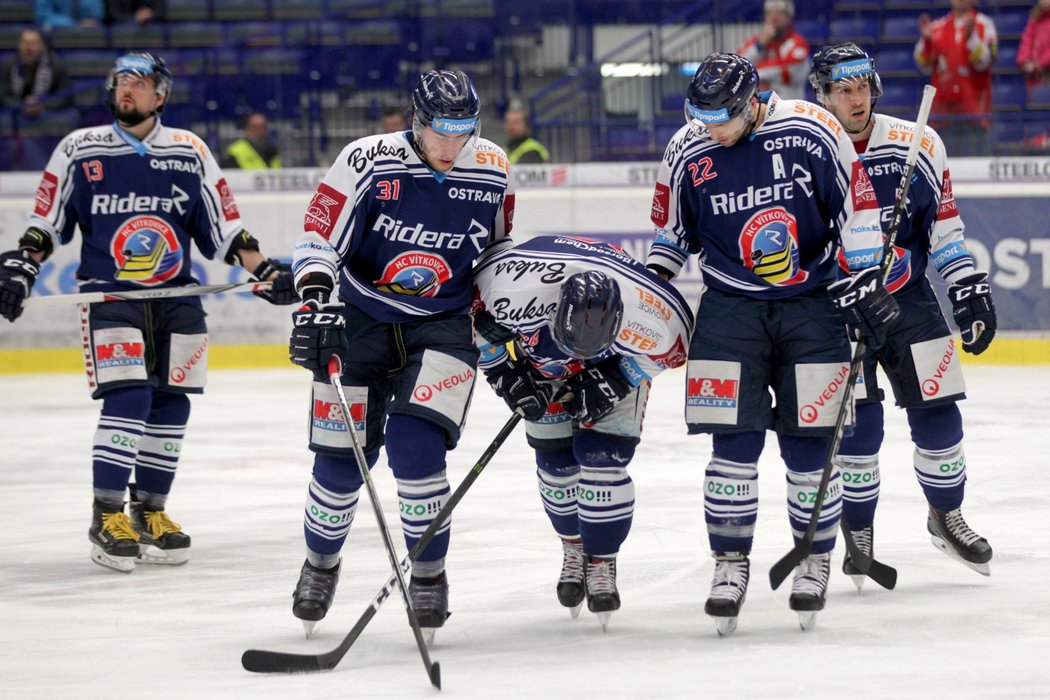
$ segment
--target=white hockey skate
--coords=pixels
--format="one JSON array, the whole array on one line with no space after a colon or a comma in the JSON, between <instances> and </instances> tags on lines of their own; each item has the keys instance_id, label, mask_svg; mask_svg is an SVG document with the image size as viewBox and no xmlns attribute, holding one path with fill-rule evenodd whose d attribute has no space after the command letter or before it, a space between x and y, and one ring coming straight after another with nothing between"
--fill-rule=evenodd
<instances>
[{"instance_id":1,"label":"white hockey skate","mask_svg":"<svg viewBox=\"0 0 1050 700\"><path fill-rule=\"evenodd\" d=\"M164 510L149 510L147 505L141 502L132 501L129 506L131 523L140 538L138 559L139 563L178 566L186 564L189 559L191 537L183 532L180 525L171 520Z\"/></svg>"},{"instance_id":2,"label":"white hockey skate","mask_svg":"<svg viewBox=\"0 0 1050 700\"><path fill-rule=\"evenodd\" d=\"M986 540L973 531L964 520L959 507L942 513L931 507L928 518L927 525L933 545L947 555L984 576L991 576L989 563L993 555L992 549Z\"/></svg>"},{"instance_id":3,"label":"white hockey skate","mask_svg":"<svg viewBox=\"0 0 1050 700\"><path fill-rule=\"evenodd\" d=\"M433 645L437 629L443 626L450 614L449 609L449 588L446 574L444 570L439 576L429 578L411 577L409 583L409 596L425 641L428 647Z\"/></svg>"},{"instance_id":4,"label":"white hockey skate","mask_svg":"<svg viewBox=\"0 0 1050 700\"><path fill-rule=\"evenodd\" d=\"M581 541L577 539L562 539L563 559L562 566L556 590L560 604L569 609L572 618L576 619L579 615L586 596L585 583L585 559Z\"/></svg>"},{"instance_id":5,"label":"white hockey skate","mask_svg":"<svg viewBox=\"0 0 1050 700\"><path fill-rule=\"evenodd\" d=\"M604 632L606 632L612 613L620 608L621 603L616 581L616 558L601 558L593 557L588 559L586 567L586 594L588 609L596 614Z\"/></svg>"},{"instance_id":6,"label":"white hockey skate","mask_svg":"<svg viewBox=\"0 0 1050 700\"><path fill-rule=\"evenodd\" d=\"M302 621L305 634L307 638L311 637L318 622L325 617L334 600L334 596L339 577L341 562L330 569L321 569L314 566L306 559L301 570L300 577L293 592L293 615Z\"/></svg>"},{"instance_id":7,"label":"white hockey skate","mask_svg":"<svg viewBox=\"0 0 1050 700\"><path fill-rule=\"evenodd\" d=\"M713 556L715 560L715 568L709 597L705 603L704 612L714 619L718 636L727 636L736 631L738 614L745 600L749 577L749 561L747 552L714 552Z\"/></svg>"},{"instance_id":8,"label":"white hockey skate","mask_svg":"<svg viewBox=\"0 0 1050 700\"><path fill-rule=\"evenodd\" d=\"M130 519L123 511L123 503L108 504L95 499L93 503L93 516L88 535L92 546L90 556L92 561L101 566L124 573L130 573L134 570L139 550L139 536L133 527Z\"/></svg>"},{"instance_id":9,"label":"white hockey skate","mask_svg":"<svg viewBox=\"0 0 1050 700\"><path fill-rule=\"evenodd\" d=\"M794 575L789 602L790 608L798 613L800 628L806 632L815 626L817 613L825 607L827 589L830 572L831 553L811 554L799 564Z\"/></svg>"},{"instance_id":10,"label":"white hockey skate","mask_svg":"<svg viewBox=\"0 0 1050 700\"><path fill-rule=\"evenodd\" d=\"M873 527L870 525L858 530L850 530L849 535L860 551L871 558L873 550ZM844 573L850 576L857 590L858 594L860 594L867 576L864 574L854 565L847 549L843 562L842 569Z\"/></svg>"}]
</instances>

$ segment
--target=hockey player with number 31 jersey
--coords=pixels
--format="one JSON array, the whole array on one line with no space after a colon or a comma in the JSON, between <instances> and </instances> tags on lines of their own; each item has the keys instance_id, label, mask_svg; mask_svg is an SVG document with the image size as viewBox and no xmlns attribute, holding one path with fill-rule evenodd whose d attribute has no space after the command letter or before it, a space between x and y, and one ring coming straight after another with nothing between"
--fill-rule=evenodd
<instances>
[{"instance_id":1,"label":"hockey player with number 31 jersey","mask_svg":"<svg viewBox=\"0 0 1050 700\"><path fill-rule=\"evenodd\" d=\"M878 347L897 310L878 273L882 240L876 196L846 133L831 114L816 104L758 92L758 77L753 64L734 54L712 54L702 61L689 86L685 106L687 124L670 139L659 171L651 209L657 233L646 264L667 278L676 275L689 255L698 254L705 285L689 352L686 418L690 433L713 433L713 452L704 481L705 519L716 564L711 593L705 608L722 634L733 631L747 587L750 553L758 507L757 466L767 429L774 429L787 469L789 522L796 541L806 531L844 391L850 353L837 303L852 329ZM839 520L841 482L836 471L831 476L811 551L795 572L789 603L806 629L825 602L830 557ZM841 245L852 276L829 297L829 286L836 278L835 252Z\"/></svg>"},{"instance_id":2,"label":"hockey player with number 31 jersey","mask_svg":"<svg viewBox=\"0 0 1050 700\"><path fill-rule=\"evenodd\" d=\"M540 499L563 545L563 565L557 588L559 601L576 616L585 599L604 627L621 602L616 582L617 553L629 532L634 510L634 485L626 470L639 443L651 379L659 372L685 364L692 314L680 293L621 250L609 244L573 237L537 237L517 245L507 240L489 248L475 268L475 328L482 354L480 365L497 394L526 418L528 444L535 450Z\"/></svg>"}]
</instances>

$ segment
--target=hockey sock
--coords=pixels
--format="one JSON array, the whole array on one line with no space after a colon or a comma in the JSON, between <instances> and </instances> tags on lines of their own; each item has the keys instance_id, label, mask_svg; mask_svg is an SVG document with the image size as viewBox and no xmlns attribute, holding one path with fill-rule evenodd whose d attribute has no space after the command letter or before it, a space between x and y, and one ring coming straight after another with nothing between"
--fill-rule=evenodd
<instances>
[{"instance_id":1,"label":"hockey sock","mask_svg":"<svg viewBox=\"0 0 1050 700\"><path fill-rule=\"evenodd\" d=\"M420 479L397 479L399 504L403 532L407 548L412 548L443 506L451 492L446 472L443 470L432 476ZM418 557L418 562L431 562L444 559L447 553L450 535L450 520L447 520L437 532L435 536Z\"/></svg>"},{"instance_id":2,"label":"hockey sock","mask_svg":"<svg viewBox=\"0 0 1050 700\"><path fill-rule=\"evenodd\" d=\"M851 530L860 530L873 524L880 491L880 473L878 455L840 455L835 456L835 468L841 472L843 491L843 509Z\"/></svg>"},{"instance_id":3,"label":"hockey sock","mask_svg":"<svg viewBox=\"0 0 1050 700\"><path fill-rule=\"evenodd\" d=\"M187 395L162 392L155 392L151 408L139 446L135 469L135 476L139 499L150 506L150 510L163 510L174 479L190 411L190 400Z\"/></svg>"},{"instance_id":4,"label":"hockey sock","mask_svg":"<svg viewBox=\"0 0 1050 700\"><path fill-rule=\"evenodd\" d=\"M304 516L304 532L310 563L316 567L326 569L335 565L339 560L339 553L347 536L355 516L359 498L359 491L344 493L334 491L321 485L315 477L309 484Z\"/></svg>"},{"instance_id":5,"label":"hockey sock","mask_svg":"<svg viewBox=\"0 0 1050 700\"><path fill-rule=\"evenodd\" d=\"M536 449L537 479L542 505L556 532L564 538L573 538L579 536L579 527L577 500L578 483L580 478L580 469L570 448L559 450Z\"/></svg>"},{"instance_id":6,"label":"hockey sock","mask_svg":"<svg viewBox=\"0 0 1050 700\"><path fill-rule=\"evenodd\" d=\"M585 553L592 556L603 557L615 556L629 533L633 517L635 498L635 487L625 468L605 466L582 466L578 486L579 529Z\"/></svg>"},{"instance_id":7,"label":"hockey sock","mask_svg":"<svg viewBox=\"0 0 1050 700\"><path fill-rule=\"evenodd\" d=\"M758 479L757 462L749 463L736 462L714 454L705 471L703 494L705 518L711 550L717 552L747 552L751 550L758 508Z\"/></svg>"},{"instance_id":8,"label":"hockey sock","mask_svg":"<svg viewBox=\"0 0 1050 700\"><path fill-rule=\"evenodd\" d=\"M927 450L916 447L914 455L914 464L916 475L930 505L939 511L944 512L960 507L963 501L966 476L966 461L961 442L944 450Z\"/></svg>"},{"instance_id":9,"label":"hockey sock","mask_svg":"<svg viewBox=\"0 0 1050 700\"><path fill-rule=\"evenodd\" d=\"M411 549L439 512L451 493L445 470L446 440L445 430L433 422L414 416L393 413L388 419L386 433L386 451L389 464L398 484L399 507L406 546ZM448 548L451 518L442 526L418 558L417 562L436 562L444 559Z\"/></svg>"},{"instance_id":10,"label":"hockey sock","mask_svg":"<svg viewBox=\"0 0 1050 700\"><path fill-rule=\"evenodd\" d=\"M101 413L93 441L92 461L93 487L97 491L120 493L118 501L122 501L137 457L139 443L143 435L145 423L151 404L151 390L145 386L111 391L104 395Z\"/></svg>"},{"instance_id":11,"label":"hockey sock","mask_svg":"<svg viewBox=\"0 0 1050 700\"><path fill-rule=\"evenodd\" d=\"M819 438L790 435L779 435L778 440L782 456L787 466L787 501L789 521L795 540L801 539L807 530L817 496L817 489L820 483L825 459L831 443L831 438ZM842 508L842 479L838 468L833 466L821 509L811 551L812 554L822 554L833 550Z\"/></svg>"}]
</instances>

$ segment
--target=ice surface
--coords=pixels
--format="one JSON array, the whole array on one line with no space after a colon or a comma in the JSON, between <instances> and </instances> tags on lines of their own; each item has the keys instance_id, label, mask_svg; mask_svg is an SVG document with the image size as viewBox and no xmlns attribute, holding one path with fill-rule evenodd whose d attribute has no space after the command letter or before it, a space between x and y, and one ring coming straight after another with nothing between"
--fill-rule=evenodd
<instances>
[{"instance_id":1,"label":"ice surface","mask_svg":"<svg viewBox=\"0 0 1050 700\"><path fill-rule=\"evenodd\" d=\"M442 665L445 698L759 698L1050 697L1050 526L1050 368L970 367L966 369L970 399L963 403L969 476L964 514L996 550L987 579L934 550L925 531L925 504L911 468L911 447L902 411L887 409L887 439L882 454L883 492L876 523L876 556L899 570L898 588L890 593L869 582L860 596L841 570L841 547L836 551L828 605L811 632L802 632L787 603L790 581L771 592L767 568L791 548L784 499L784 470L771 434L760 467L761 503L749 594L735 635L720 639L702 609L712 569L704 532L700 486L711 440L686 436L682 420L683 372L671 372L656 379L640 450L629 470L637 483L637 513L618 565L622 605L605 633L586 609L575 622L554 598L561 550L536 497L533 460L520 427L457 508L449 564L453 613L431 653ZM4 408L0 426L0 557L0 698L434 698L398 598L391 598L337 668L330 673L292 676L253 675L240 668L240 654L249 647L310 653L335 647L391 573L365 497L351 533L334 608L310 641L290 613L291 593L303 556L301 521L310 461L304 442L309 378L301 369L212 372L207 395L196 398L169 512L194 537L191 562L181 568L140 567L130 576L105 570L89 562L90 445L98 410L78 375L0 376ZM457 485L509 415L484 384L478 387L466 434L449 459L450 479ZM374 473L389 524L398 527L394 481L382 460Z\"/></svg>"}]
</instances>

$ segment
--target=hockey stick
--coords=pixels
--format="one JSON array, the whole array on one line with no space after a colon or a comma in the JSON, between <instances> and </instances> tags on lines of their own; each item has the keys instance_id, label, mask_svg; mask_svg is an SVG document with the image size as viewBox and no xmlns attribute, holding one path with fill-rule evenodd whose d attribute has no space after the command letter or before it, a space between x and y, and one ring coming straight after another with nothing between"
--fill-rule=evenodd
<instances>
[{"instance_id":1,"label":"hockey stick","mask_svg":"<svg viewBox=\"0 0 1050 700\"><path fill-rule=\"evenodd\" d=\"M242 656L242 666L249 671L261 673L288 673L326 671L335 668L359 637L397 585L397 577L391 576L338 646L333 650L319 654L300 654L261 650L246 650ZM401 571L408 573L411 564L429 544L450 516L452 511L461 500L520 421L522 416L515 412L502 428L433 520L401 564Z\"/></svg>"},{"instance_id":2,"label":"hockey stick","mask_svg":"<svg viewBox=\"0 0 1050 700\"><path fill-rule=\"evenodd\" d=\"M836 456L843 437L845 424L851 403L853 390L867 350L866 340L862 337L858 342L852 358L842 400L835 424L832 442L825 461L813 508L806 531L792 549L771 567L769 575L772 588L776 589L798 564L809 555L812 545ZM908 192L921 145L936 89L928 85L924 89L915 128L915 132L906 157L905 168L883 248L880 268L883 278L888 274L892 261L893 248L903 216ZM850 535L844 515L840 520L840 527L844 534L846 547L857 569L885 588L892 589L896 583L897 573L895 569L876 560L860 551Z\"/></svg>"},{"instance_id":3,"label":"hockey stick","mask_svg":"<svg viewBox=\"0 0 1050 700\"><path fill-rule=\"evenodd\" d=\"M239 291L256 292L268 290L272 287L273 281L249 281L224 284L208 285L194 285L122 291L98 292L90 292L55 295L31 296L23 302L23 306L33 306L52 305L62 303L93 303L117 301L151 300L222 293L229 291Z\"/></svg>"}]
</instances>

